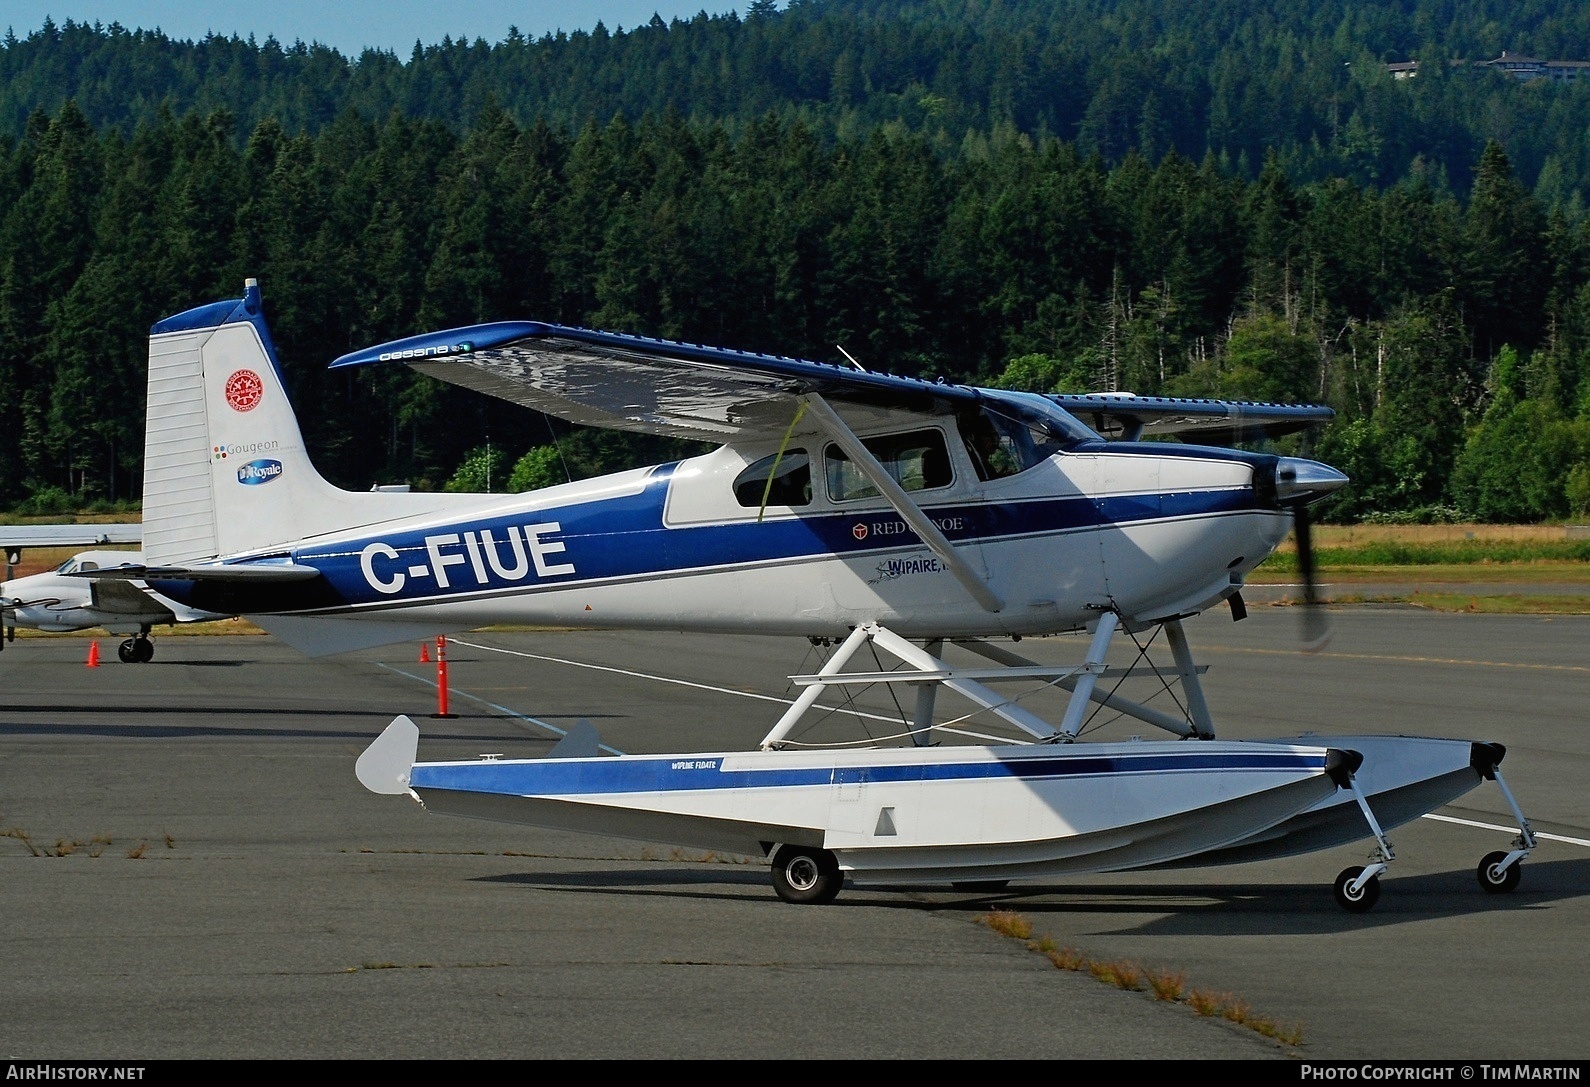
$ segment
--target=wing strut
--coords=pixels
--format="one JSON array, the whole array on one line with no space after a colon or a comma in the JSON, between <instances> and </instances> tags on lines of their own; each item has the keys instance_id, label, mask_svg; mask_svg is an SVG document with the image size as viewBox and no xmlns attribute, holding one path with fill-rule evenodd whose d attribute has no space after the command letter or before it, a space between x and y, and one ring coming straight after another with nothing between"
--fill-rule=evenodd
<instances>
[{"instance_id":1,"label":"wing strut","mask_svg":"<svg viewBox=\"0 0 1590 1087\"><path fill-rule=\"evenodd\" d=\"M1004 602L890 474L820 395L808 392L800 398L826 435L840 445L850 459L887 500L928 548L937 556L984 610L994 614L1003 610Z\"/></svg>"}]
</instances>

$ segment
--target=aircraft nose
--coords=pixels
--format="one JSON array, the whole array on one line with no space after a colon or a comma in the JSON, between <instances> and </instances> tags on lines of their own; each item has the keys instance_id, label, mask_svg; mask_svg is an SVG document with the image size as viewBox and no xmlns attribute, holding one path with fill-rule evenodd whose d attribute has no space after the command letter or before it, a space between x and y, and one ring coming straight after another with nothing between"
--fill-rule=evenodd
<instances>
[{"instance_id":1,"label":"aircraft nose","mask_svg":"<svg viewBox=\"0 0 1590 1087\"><path fill-rule=\"evenodd\" d=\"M1334 492L1349 482L1349 477L1329 465L1304 458L1280 457L1275 470L1277 499L1285 505L1307 504Z\"/></svg>"}]
</instances>

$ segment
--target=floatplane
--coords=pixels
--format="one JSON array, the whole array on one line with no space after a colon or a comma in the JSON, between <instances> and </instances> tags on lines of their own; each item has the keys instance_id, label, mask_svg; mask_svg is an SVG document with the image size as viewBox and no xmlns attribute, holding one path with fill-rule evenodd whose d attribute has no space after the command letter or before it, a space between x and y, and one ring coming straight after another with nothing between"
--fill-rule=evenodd
<instances>
[{"instance_id":1,"label":"floatplane","mask_svg":"<svg viewBox=\"0 0 1590 1087\"><path fill-rule=\"evenodd\" d=\"M511 622L545 627L790 635L831 652L817 672L792 677L801 692L754 750L606 755L588 725L571 731L546 757L420 761L414 720L398 716L357 760L356 776L372 792L414 798L430 811L767 857L776 894L787 902L830 902L845 885L941 884L984 889L1061 874L1252 861L1367 841L1369 861L1338 874L1333 894L1346 910L1370 909L1394 852L1385 833L1490 781L1501 787L1520 827L1512 848L1483 858L1477 876L1486 891L1511 891L1536 840L1499 771L1503 747L1483 740L1369 735L1218 740L1183 622L1218 605L1242 619L1244 579L1292 533L1309 572L1308 507L1348 481L1316 460L1241 450L1234 439L1280 436L1329 420L1329 408L1111 395L1040 395L913 379L861 368L528 321L498 322L420 335L341 356L333 368L399 365L580 424L707 440L714 448L699 456L515 495L355 492L333 488L313 467L281 380L256 281L242 295L163 319L151 328L142 566L122 572L195 609L244 616L308 654L328 654ZM862 743L806 743L801 726L825 692L884 686L907 697L894 734ZM1162 634L1172 661L1154 674L1177 689L1174 713L1125 696L1107 651L1119 635ZM1082 735L1087 713L1100 705L1170 735L1107 742ZM1079 659L1062 668L1019 655L1020 639L1073 634ZM1063 693L1058 720L1029 711L1015 684ZM946 718L943 691L971 707Z\"/></svg>"}]
</instances>

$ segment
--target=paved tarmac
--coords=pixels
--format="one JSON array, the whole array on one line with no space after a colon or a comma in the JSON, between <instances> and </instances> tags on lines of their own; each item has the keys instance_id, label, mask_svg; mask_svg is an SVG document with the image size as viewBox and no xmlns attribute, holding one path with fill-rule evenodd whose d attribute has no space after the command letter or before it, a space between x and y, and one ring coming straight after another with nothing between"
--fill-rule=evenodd
<instances>
[{"instance_id":1,"label":"paved tarmac","mask_svg":"<svg viewBox=\"0 0 1590 1087\"><path fill-rule=\"evenodd\" d=\"M1337 609L1330 646L1307 656L1293 648L1295 610L1260 606L1241 624L1215 612L1187 623L1222 737L1368 731L1446 735L1505 742L1504 776L1543 838L1513 895L1483 895L1473 868L1515 834L1499 789L1487 783L1439 815L1390 832L1397 854L1372 913L1351 916L1334 905L1329 884L1340 868L1363 861L1368 845L1241 867L1076 877L980 898L947 890L847 888L830 907L791 906L776 899L763 862L430 815L407 799L369 795L352 774L356 755L399 712L422 725L421 758L536 755L582 718L618 751L686 751L754 746L793 694L785 676L817 669L805 641L618 633L461 635L448 641L448 718L438 717L437 667L407 645L316 662L266 636L160 637L152 664L115 663L115 639L100 639L105 664L86 668L87 638L19 639L0 655L0 998L7 1028L0 1049L7 1059L316 1058L1029 1058L1577 1060L1588 1056L1590 916L1589 618L1498 617L1363 606ZM994 906L1031 921L1033 934L1095 962L1132 963L1275 1024L1298 1046L1064 969L982 922ZM1084 642L1030 638L1015 648L1039 660L1072 659Z\"/></svg>"}]
</instances>

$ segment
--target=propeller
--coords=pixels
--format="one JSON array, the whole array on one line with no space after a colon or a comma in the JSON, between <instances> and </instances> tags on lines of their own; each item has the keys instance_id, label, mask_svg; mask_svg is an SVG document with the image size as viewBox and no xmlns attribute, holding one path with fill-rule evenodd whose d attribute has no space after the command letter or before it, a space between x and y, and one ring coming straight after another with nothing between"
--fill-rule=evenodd
<instances>
[{"instance_id":1,"label":"propeller","mask_svg":"<svg viewBox=\"0 0 1590 1087\"><path fill-rule=\"evenodd\" d=\"M1306 503L1300 503L1293 508L1294 534L1297 550L1299 575L1303 588L1302 621L1302 652L1313 653L1322 650L1329 641L1332 633L1328 614L1317 580L1317 569L1311 536L1311 516Z\"/></svg>"},{"instance_id":2,"label":"propeller","mask_svg":"<svg viewBox=\"0 0 1590 1087\"><path fill-rule=\"evenodd\" d=\"M1316 559L1312 541L1310 504L1348 483L1348 477L1336 470L1319 462L1299 458L1281 457L1276 465L1276 490L1280 505L1292 512L1299 574L1303 590L1302 617L1302 651L1311 653L1320 651L1329 642L1331 630L1324 600L1318 585Z\"/></svg>"}]
</instances>

